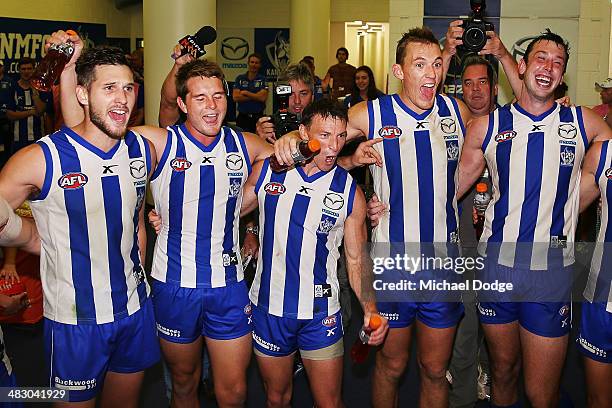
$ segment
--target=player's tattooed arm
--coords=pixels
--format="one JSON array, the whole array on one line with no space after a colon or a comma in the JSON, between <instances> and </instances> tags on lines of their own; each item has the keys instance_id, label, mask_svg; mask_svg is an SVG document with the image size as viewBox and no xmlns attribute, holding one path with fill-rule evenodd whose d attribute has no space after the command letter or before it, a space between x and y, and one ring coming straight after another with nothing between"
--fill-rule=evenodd
<instances>
[{"instance_id":1,"label":"player's tattooed arm","mask_svg":"<svg viewBox=\"0 0 612 408\"><path fill-rule=\"evenodd\" d=\"M582 167L580 183L580 195L579 211L581 212L588 208L593 201L599 197L600 191L595 176L600 159L602 143L600 142L595 142L588 150Z\"/></svg>"}]
</instances>

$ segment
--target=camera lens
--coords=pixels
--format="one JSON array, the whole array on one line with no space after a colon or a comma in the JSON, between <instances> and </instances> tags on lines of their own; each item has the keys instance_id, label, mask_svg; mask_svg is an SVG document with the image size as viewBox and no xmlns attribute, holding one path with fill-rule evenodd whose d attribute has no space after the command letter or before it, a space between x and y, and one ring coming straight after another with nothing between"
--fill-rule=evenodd
<instances>
[{"instance_id":1,"label":"camera lens","mask_svg":"<svg viewBox=\"0 0 612 408\"><path fill-rule=\"evenodd\" d=\"M474 52L478 52L483 48L486 43L487 38L486 34L482 28L473 26L468 28L467 28L463 35L462 39L464 43L465 48L469 51Z\"/></svg>"}]
</instances>

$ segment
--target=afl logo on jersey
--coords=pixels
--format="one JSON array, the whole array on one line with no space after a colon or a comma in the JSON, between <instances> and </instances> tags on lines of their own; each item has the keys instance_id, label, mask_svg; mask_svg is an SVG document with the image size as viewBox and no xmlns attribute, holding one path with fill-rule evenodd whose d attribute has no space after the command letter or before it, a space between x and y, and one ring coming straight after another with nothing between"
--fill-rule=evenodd
<instances>
[{"instance_id":1,"label":"afl logo on jersey","mask_svg":"<svg viewBox=\"0 0 612 408\"><path fill-rule=\"evenodd\" d=\"M566 123L564 124L559 125L558 130L558 134L561 138L568 139L574 139L577 135L577 130L575 126L570 123Z\"/></svg>"},{"instance_id":2,"label":"afl logo on jersey","mask_svg":"<svg viewBox=\"0 0 612 408\"><path fill-rule=\"evenodd\" d=\"M182 172L190 168L192 164L191 162L184 158L177 157L171 161L170 165L175 171Z\"/></svg>"},{"instance_id":3,"label":"afl logo on jersey","mask_svg":"<svg viewBox=\"0 0 612 408\"><path fill-rule=\"evenodd\" d=\"M497 143L501 143L512 139L518 134L514 131L509 130L509 131L502 132L498 134L495 136L495 140Z\"/></svg>"},{"instance_id":4,"label":"afl logo on jersey","mask_svg":"<svg viewBox=\"0 0 612 408\"><path fill-rule=\"evenodd\" d=\"M82 188L88 182L88 178L85 174L78 172L73 173L68 173L63 175L58 181L58 185L63 189L68 190L72 190Z\"/></svg>"},{"instance_id":5,"label":"afl logo on jersey","mask_svg":"<svg viewBox=\"0 0 612 408\"><path fill-rule=\"evenodd\" d=\"M605 171L605 175L608 179L612 179L612 167L610 168L609 168Z\"/></svg>"},{"instance_id":6,"label":"afl logo on jersey","mask_svg":"<svg viewBox=\"0 0 612 408\"><path fill-rule=\"evenodd\" d=\"M234 153L231 153L227 155L226 159L225 164L228 169L232 171L236 171L242 169L243 165L243 161L242 157L238 154Z\"/></svg>"},{"instance_id":7,"label":"afl logo on jersey","mask_svg":"<svg viewBox=\"0 0 612 408\"><path fill-rule=\"evenodd\" d=\"M286 187L282 184L277 182L271 182L267 184L266 184L264 188L264 190L267 194L277 196L275 195L280 195L284 193L286 191Z\"/></svg>"},{"instance_id":8,"label":"afl logo on jersey","mask_svg":"<svg viewBox=\"0 0 612 408\"><path fill-rule=\"evenodd\" d=\"M378 133L382 138L387 139L394 139L398 138L402 135L402 131L399 127L395 126L385 126L380 129Z\"/></svg>"},{"instance_id":9,"label":"afl logo on jersey","mask_svg":"<svg viewBox=\"0 0 612 408\"><path fill-rule=\"evenodd\" d=\"M332 327L336 326L337 322L337 317L334 315L326 317L322 321L322 325L326 327Z\"/></svg>"},{"instance_id":10,"label":"afl logo on jersey","mask_svg":"<svg viewBox=\"0 0 612 408\"><path fill-rule=\"evenodd\" d=\"M440 126L442 131L447 134L451 134L456 132L456 123L454 119L450 118L443 118L440 123Z\"/></svg>"}]
</instances>

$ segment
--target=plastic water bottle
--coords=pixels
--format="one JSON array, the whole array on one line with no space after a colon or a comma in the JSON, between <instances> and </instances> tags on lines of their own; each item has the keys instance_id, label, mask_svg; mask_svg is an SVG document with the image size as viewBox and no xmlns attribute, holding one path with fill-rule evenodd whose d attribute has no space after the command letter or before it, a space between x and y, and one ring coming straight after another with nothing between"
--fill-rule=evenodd
<instances>
[{"instance_id":1,"label":"plastic water bottle","mask_svg":"<svg viewBox=\"0 0 612 408\"><path fill-rule=\"evenodd\" d=\"M477 216L477 220L474 225L474 227L476 230L476 235L478 239L479 239L483 231L484 224L485 212L491 200L491 195L489 191L489 187L487 182L488 176L488 172L487 169L476 185L476 193L474 197L474 207L476 211Z\"/></svg>"},{"instance_id":2,"label":"plastic water bottle","mask_svg":"<svg viewBox=\"0 0 612 408\"><path fill-rule=\"evenodd\" d=\"M62 44L54 44L50 46L45 56L36 68L31 79L31 83L33 87L40 91L46 92L50 91L52 86L59 78L65 66L71 58L74 52L74 46L70 41ZM66 33L70 35L77 35L73 30L67 30Z\"/></svg>"}]
</instances>

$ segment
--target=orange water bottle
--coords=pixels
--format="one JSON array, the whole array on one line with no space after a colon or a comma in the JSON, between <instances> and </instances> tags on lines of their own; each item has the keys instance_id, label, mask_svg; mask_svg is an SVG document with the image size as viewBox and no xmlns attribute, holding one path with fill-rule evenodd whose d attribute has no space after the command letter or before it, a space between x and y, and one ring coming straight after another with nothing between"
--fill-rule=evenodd
<instances>
[{"instance_id":1,"label":"orange water bottle","mask_svg":"<svg viewBox=\"0 0 612 408\"><path fill-rule=\"evenodd\" d=\"M368 327L362 327L359 333L359 338L356 339L351 349L350 355L353 362L359 364L364 362L369 352L370 347L368 344L370 337L370 333L380 327L382 323L381 317L377 314L373 314L370 318L369 322Z\"/></svg>"},{"instance_id":2,"label":"orange water bottle","mask_svg":"<svg viewBox=\"0 0 612 408\"><path fill-rule=\"evenodd\" d=\"M292 166L301 164L308 160L318 153L320 149L320 143L317 139L312 139L308 141L303 141L299 143L298 148L298 152L293 156L294 164L286 165L281 165L276 158L277 157L273 154L269 157L270 165L271 169L275 172L281 172L286 170Z\"/></svg>"},{"instance_id":3,"label":"orange water bottle","mask_svg":"<svg viewBox=\"0 0 612 408\"><path fill-rule=\"evenodd\" d=\"M50 91L52 86L59 78L65 66L71 58L74 52L74 46L72 42L69 41L62 44L52 44L49 48L46 55L37 66L31 79L31 83L33 87L40 91L46 92ZM76 35L76 32L72 30L68 30L65 32L69 35Z\"/></svg>"}]
</instances>

